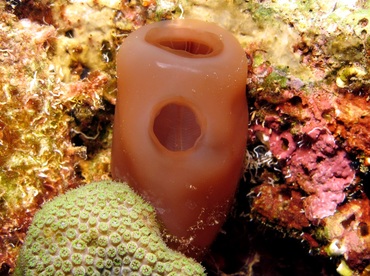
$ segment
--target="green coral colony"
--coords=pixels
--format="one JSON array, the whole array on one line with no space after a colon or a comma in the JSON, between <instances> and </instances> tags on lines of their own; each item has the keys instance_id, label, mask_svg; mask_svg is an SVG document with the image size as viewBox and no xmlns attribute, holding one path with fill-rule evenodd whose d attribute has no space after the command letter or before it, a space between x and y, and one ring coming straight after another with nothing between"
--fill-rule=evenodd
<instances>
[{"instance_id":1,"label":"green coral colony","mask_svg":"<svg viewBox=\"0 0 370 276\"><path fill-rule=\"evenodd\" d=\"M102 181L83 186L68 192L47 203L43 207L35 216L20 254L14 275L175 275L205 275L204 268L192 259L188 258L183 255L168 248L160 237L159 225L156 220L154 208L133 192L126 184L108 181Z\"/></svg>"}]
</instances>

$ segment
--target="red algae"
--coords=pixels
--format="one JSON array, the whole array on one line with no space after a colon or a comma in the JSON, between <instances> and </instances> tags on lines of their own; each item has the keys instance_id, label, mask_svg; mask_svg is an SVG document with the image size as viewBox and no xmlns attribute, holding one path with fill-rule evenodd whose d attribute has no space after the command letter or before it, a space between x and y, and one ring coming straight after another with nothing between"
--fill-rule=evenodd
<instances>
[{"instance_id":1,"label":"red algae","mask_svg":"<svg viewBox=\"0 0 370 276\"><path fill-rule=\"evenodd\" d=\"M274 220L278 227L282 227L291 230L301 230L306 227L310 227L310 223L302 210L304 207L301 199L303 195L300 191L291 189L286 185L271 185L266 183L258 186L253 191L255 198L252 205L252 213L258 216L266 223L270 223Z\"/></svg>"},{"instance_id":2,"label":"red algae","mask_svg":"<svg viewBox=\"0 0 370 276\"><path fill-rule=\"evenodd\" d=\"M364 91L362 96L350 93L343 93L339 94L335 104L336 106L336 117L335 134L343 138L344 140L344 146L348 151L355 150L363 152L366 157L370 157L370 127L369 129L370 121L370 109L368 91Z\"/></svg>"}]
</instances>

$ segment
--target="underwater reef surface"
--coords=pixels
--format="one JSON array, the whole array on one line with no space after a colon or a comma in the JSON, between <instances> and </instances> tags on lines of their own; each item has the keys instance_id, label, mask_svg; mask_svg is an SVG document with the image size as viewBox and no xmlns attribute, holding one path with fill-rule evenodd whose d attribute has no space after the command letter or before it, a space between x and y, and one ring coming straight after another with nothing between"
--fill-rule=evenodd
<instances>
[{"instance_id":1,"label":"underwater reef surface","mask_svg":"<svg viewBox=\"0 0 370 276\"><path fill-rule=\"evenodd\" d=\"M127 35L141 26L155 21L183 17L214 21L234 33L245 50L249 63L247 90L250 113L249 137L245 160L245 173L228 220L203 263L210 275L368 275L370 270L370 176L370 107L369 78L370 44L369 33L370 5L365 1L274 1L172 1L168 0L130 1L56 1L40 0L8 1L0 0L0 256L0 275L11 273L33 216L43 203L73 187L110 178L109 168L113 118L116 92L115 54L117 48Z\"/></svg>"}]
</instances>

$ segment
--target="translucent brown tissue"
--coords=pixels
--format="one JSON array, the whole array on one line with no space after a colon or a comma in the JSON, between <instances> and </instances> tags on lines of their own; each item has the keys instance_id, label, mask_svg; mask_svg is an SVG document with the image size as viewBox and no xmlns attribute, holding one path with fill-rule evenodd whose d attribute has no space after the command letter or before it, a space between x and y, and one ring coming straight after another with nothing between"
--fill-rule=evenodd
<instances>
[{"instance_id":1,"label":"translucent brown tissue","mask_svg":"<svg viewBox=\"0 0 370 276\"><path fill-rule=\"evenodd\" d=\"M156 208L158 216L164 227L164 232L169 244L189 255L198 258L214 239L226 217L241 174L247 135L248 114L245 90L247 71L247 63L244 52L236 39L228 32L215 24L189 19L161 22L148 25L131 34L123 43L117 55L118 93L114 125L112 157L112 174L114 179L126 181Z\"/></svg>"}]
</instances>

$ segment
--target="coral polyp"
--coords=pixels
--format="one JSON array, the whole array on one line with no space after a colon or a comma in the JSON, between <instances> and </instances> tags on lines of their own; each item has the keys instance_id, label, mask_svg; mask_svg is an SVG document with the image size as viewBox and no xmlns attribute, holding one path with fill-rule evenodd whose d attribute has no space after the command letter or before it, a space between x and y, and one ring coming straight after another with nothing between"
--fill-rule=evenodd
<instances>
[{"instance_id":1,"label":"coral polyp","mask_svg":"<svg viewBox=\"0 0 370 276\"><path fill-rule=\"evenodd\" d=\"M147 275L205 275L204 268L193 260L168 248L161 238L160 227L156 220L154 208L147 203L130 189L127 184L109 181L102 181L93 183L71 190L47 203L36 214L28 231L26 239L18 259L15 275Z\"/></svg>"}]
</instances>

